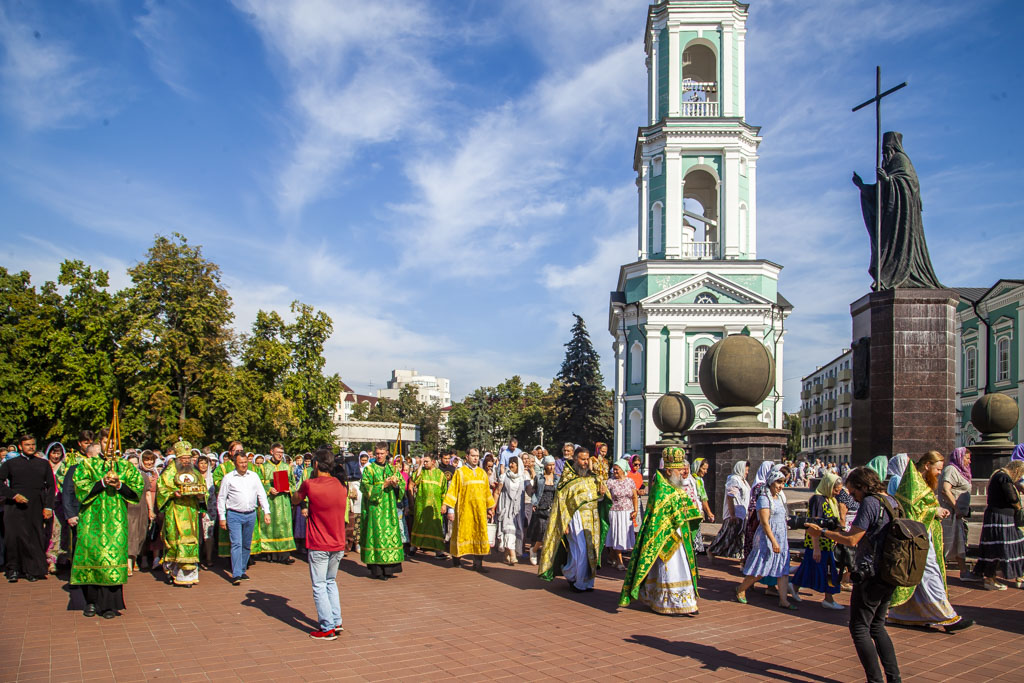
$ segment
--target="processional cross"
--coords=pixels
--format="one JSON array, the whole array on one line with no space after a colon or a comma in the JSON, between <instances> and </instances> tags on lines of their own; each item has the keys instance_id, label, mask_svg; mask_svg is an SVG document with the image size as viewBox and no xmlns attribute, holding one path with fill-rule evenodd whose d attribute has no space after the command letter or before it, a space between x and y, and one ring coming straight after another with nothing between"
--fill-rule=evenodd
<instances>
[{"instance_id":1,"label":"processional cross","mask_svg":"<svg viewBox=\"0 0 1024 683\"><path fill-rule=\"evenodd\" d=\"M872 103L875 103L876 127L876 143L875 147L876 157L876 171L881 168L882 141L881 126L881 102L883 98L907 86L907 82L902 83L881 93L881 67L876 65L876 92L874 97L854 107L851 111L855 112ZM875 232L875 291L881 291L881 258L880 254L881 246L881 184L876 174L875 186L876 190Z\"/></svg>"}]
</instances>

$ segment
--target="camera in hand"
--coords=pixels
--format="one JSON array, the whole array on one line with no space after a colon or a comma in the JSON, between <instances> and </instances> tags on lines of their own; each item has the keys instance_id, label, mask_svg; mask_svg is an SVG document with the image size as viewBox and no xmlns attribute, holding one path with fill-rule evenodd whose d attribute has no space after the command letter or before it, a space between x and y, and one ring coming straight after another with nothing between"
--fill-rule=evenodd
<instances>
[{"instance_id":1,"label":"camera in hand","mask_svg":"<svg viewBox=\"0 0 1024 683\"><path fill-rule=\"evenodd\" d=\"M788 518L788 528L792 530L802 530L806 529L808 524L814 524L825 530L835 531L839 529L839 523L837 519L826 517L814 517L804 514L797 513Z\"/></svg>"},{"instance_id":2,"label":"camera in hand","mask_svg":"<svg viewBox=\"0 0 1024 683\"><path fill-rule=\"evenodd\" d=\"M858 584L875 576L875 568L871 561L861 561L855 568L850 571L851 583Z\"/></svg>"}]
</instances>

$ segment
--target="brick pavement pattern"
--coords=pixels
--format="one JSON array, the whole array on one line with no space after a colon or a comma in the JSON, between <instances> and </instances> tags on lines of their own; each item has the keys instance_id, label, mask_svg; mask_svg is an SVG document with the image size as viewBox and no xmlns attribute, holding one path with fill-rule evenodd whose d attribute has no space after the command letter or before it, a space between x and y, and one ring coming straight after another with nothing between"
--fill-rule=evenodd
<instances>
[{"instance_id":1,"label":"brick pavement pattern","mask_svg":"<svg viewBox=\"0 0 1024 683\"><path fill-rule=\"evenodd\" d=\"M302 561L288 567L260 562L250 570L252 580L234 588L223 571L202 572L200 584L188 590L162 584L162 574L136 573L124 588L128 609L119 620L88 619L67 609L66 582L53 578L35 583L0 584L0 681L157 680L199 681L328 680L650 680L837 682L864 680L846 626L847 613L821 609L818 596L805 592L799 612L783 613L758 587L749 592L749 606L730 601L740 571L736 562L719 560L713 568L701 567L699 617L656 615L641 605L616 608L622 573L603 567L594 592L580 595L569 591L563 578L549 584L536 579L534 566L489 564L490 574L482 575L430 558L407 561L400 577L386 582L369 580L366 569L350 556L343 560L339 581L345 630L335 642L313 642L307 634L316 624L307 567ZM1024 591L987 592L950 579L951 601L964 616L976 619L979 625L957 634L890 628L906 681L1024 681L1024 618ZM838 601L848 605L849 593L842 593Z\"/></svg>"}]
</instances>

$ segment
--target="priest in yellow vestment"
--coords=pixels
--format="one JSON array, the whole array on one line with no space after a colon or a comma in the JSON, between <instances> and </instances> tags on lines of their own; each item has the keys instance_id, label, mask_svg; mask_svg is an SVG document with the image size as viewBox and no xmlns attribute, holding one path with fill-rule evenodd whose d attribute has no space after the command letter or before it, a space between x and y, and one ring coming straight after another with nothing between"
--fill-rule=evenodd
<instances>
[{"instance_id":1,"label":"priest in yellow vestment","mask_svg":"<svg viewBox=\"0 0 1024 683\"><path fill-rule=\"evenodd\" d=\"M465 464L455 471L444 498L443 509L451 524L450 550L453 568L460 566L460 557L466 555L474 556L472 569L482 573L489 572L482 565L482 558L490 553L487 525L493 516L496 503L491 491L489 479L486 470L479 466L480 454L478 449L471 447L467 451Z\"/></svg>"}]
</instances>

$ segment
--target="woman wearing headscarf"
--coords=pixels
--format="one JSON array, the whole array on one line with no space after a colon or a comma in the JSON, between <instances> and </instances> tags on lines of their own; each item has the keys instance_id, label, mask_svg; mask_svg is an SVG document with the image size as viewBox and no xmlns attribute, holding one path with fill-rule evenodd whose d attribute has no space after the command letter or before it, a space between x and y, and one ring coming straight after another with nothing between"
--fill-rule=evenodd
<instances>
[{"instance_id":1,"label":"woman wearing headscarf","mask_svg":"<svg viewBox=\"0 0 1024 683\"><path fill-rule=\"evenodd\" d=\"M143 554L144 545L147 541L147 536L150 521L149 506L145 495L140 495L136 502L126 502L127 521L128 525L127 554L127 575L132 577L134 569L138 569L138 557ZM133 452L124 458L137 468L139 472L143 477L144 485L148 486L148 482L142 469L140 456Z\"/></svg>"},{"instance_id":2,"label":"woman wearing headscarf","mask_svg":"<svg viewBox=\"0 0 1024 683\"><path fill-rule=\"evenodd\" d=\"M609 529L606 540L606 547L610 549L615 559L615 566L620 572L625 570L622 553L633 550L636 538L635 523L639 515L639 498L633 480L626 476L629 466L626 460L621 459L612 466L612 477L608 480L607 487L611 500L611 506L609 512Z\"/></svg>"},{"instance_id":3,"label":"woman wearing headscarf","mask_svg":"<svg viewBox=\"0 0 1024 683\"><path fill-rule=\"evenodd\" d=\"M855 548L840 543L835 545L833 551L841 578L840 586L843 590L852 591L852 583L849 577L855 567ZM843 485L836 497L841 509L845 511L845 517L843 521L843 530L849 531L859 509L859 504L848 491L845 485L852 469L842 475Z\"/></svg>"},{"instance_id":4,"label":"woman wearing headscarf","mask_svg":"<svg viewBox=\"0 0 1024 683\"><path fill-rule=\"evenodd\" d=\"M973 620L960 617L949 602L942 551L943 543L940 519L950 515L949 511L940 507L936 495L944 460L942 454L936 451L929 451L917 461L916 466L909 467L902 476L895 496L907 518L924 524L928 531L930 541L923 575L918 585L909 587L897 587L892 595L887 620L893 623L912 626L943 626L946 632L958 631L973 625Z\"/></svg>"},{"instance_id":5,"label":"woman wearing headscarf","mask_svg":"<svg viewBox=\"0 0 1024 683\"><path fill-rule=\"evenodd\" d=\"M883 455L879 455L870 460L866 467L877 474L881 482L885 482L887 475L888 457Z\"/></svg>"},{"instance_id":6,"label":"woman wearing headscarf","mask_svg":"<svg viewBox=\"0 0 1024 683\"><path fill-rule=\"evenodd\" d=\"M522 524L522 513L524 482L519 456L510 456L506 470L501 476L496 494L498 498L495 520L497 525L497 548L505 552L505 562L511 566L517 564L517 558L522 552L524 532Z\"/></svg>"},{"instance_id":7,"label":"woman wearing headscarf","mask_svg":"<svg viewBox=\"0 0 1024 683\"><path fill-rule=\"evenodd\" d=\"M787 534L787 504L783 489L787 476L783 467L769 471L754 502L759 522L751 550L748 554L743 570L745 577L736 590L736 601L747 604L746 591L761 578L775 578L779 585L779 607L796 610L796 606L788 601L789 559L789 550Z\"/></svg>"},{"instance_id":8,"label":"woman wearing headscarf","mask_svg":"<svg viewBox=\"0 0 1024 683\"><path fill-rule=\"evenodd\" d=\"M537 473L532 487L531 502L533 513L526 534L525 542L530 546L530 564L536 565L539 552L542 548L544 539L559 478L555 470L556 463L554 457L550 455L545 455L542 460L542 471Z\"/></svg>"},{"instance_id":9,"label":"woman wearing headscarf","mask_svg":"<svg viewBox=\"0 0 1024 683\"><path fill-rule=\"evenodd\" d=\"M760 525L759 515L757 509L757 500L767 483L768 476L776 467L773 461L763 461L755 474L755 479L750 491L745 519L743 553L744 557L751 552L754 537Z\"/></svg>"},{"instance_id":10,"label":"woman wearing headscarf","mask_svg":"<svg viewBox=\"0 0 1024 683\"><path fill-rule=\"evenodd\" d=\"M939 482L938 498L940 506L951 514L941 520L943 540L943 554L946 563L955 562L958 566L961 580L975 581L979 579L967 570L966 559L967 520L970 516L971 488L972 475L971 470L971 453L966 447L958 447L953 450L948 464L944 467Z\"/></svg>"},{"instance_id":11,"label":"woman wearing headscarf","mask_svg":"<svg viewBox=\"0 0 1024 683\"><path fill-rule=\"evenodd\" d=\"M690 475L695 483L698 499L694 501L702 512L702 518L714 523L715 516L710 508L703 478L710 467L705 458L696 458L693 463ZM699 522L697 528L693 530L692 539L695 553L705 553L705 547Z\"/></svg>"},{"instance_id":12,"label":"woman wearing headscarf","mask_svg":"<svg viewBox=\"0 0 1024 683\"><path fill-rule=\"evenodd\" d=\"M1024 474L1024 460L1011 460L1006 467L996 470L988 481L987 500L979 546L979 558L975 566L975 573L984 577L985 590L1006 590L1005 582L1019 583L1024 576L1024 537L1015 517L1023 502L1016 485Z\"/></svg>"},{"instance_id":13,"label":"woman wearing headscarf","mask_svg":"<svg viewBox=\"0 0 1024 683\"><path fill-rule=\"evenodd\" d=\"M801 564L796 571L791 582L796 593L802 587L824 594L823 608L841 610L845 608L834 601L834 595L840 591L840 573L837 567L834 552L836 545L834 541L805 534L804 545L804 553ZM808 514L813 518L832 520L837 527L844 527L845 511L836 498L843 486L837 474L829 472L822 477L813 495L808 502Z\"/></svg>"},{"instance_id":14,"label":"woman wearing headscarf","mask_svg":"<svg viewBox=\"0 0 1024 683\"><path fill-rule=\"evenodd\" d=\"M54 478L54 489L55 493L54 506L55 513L48 519L44 520L44 530L45 536L48 540L46 550L47 570L49 574L56 574L58 561L63 560L68 548L66 543L62 543L62 536L67 535L65 531L65 523L61 518L62 505L60 496L63 479L59 474L65 470L66 450L62 442L52 442L46 449L45 456L50 464Z\"/></svg>"},{"instance_id":15,"label":"woman wearing headscarf","mask_svg":"<svg viewBox=\"0 0 1024 683\"><path fill-rule=\"evenodd\" d=\"M1011 461L1024 461L1024 442L1016 446L1011 456Z\"/></svg>"},{"instance_id":16,"label":"woman wearing headscarf","mask_svg":"<svg viewBox=\"0 0 1024 683\"><path fill-rule=\"evenodd\" d=\"M901 479L905 472L909 463L909 456L905 453L900 453L890 458L887 464L887 474L888 478L887 489L887 493L891 496L895 497L896 492L898 489Z\"/></svg>"},{"instance_id":17,"label":"woman wearing headscarf","mask_svg":"<svg viewBox=\"0 0 1024 683\"><path fill-rule=\"evenodd\" d=\"M746 479L749 473L749 463L741 461L734 465L732 472L726 480L722 513L722 527L705 553L712 562L716 556L720 557L741 558L743 550L744 532L747 508L749 503L751 488Z\"/></svg>"}]
</instances>

